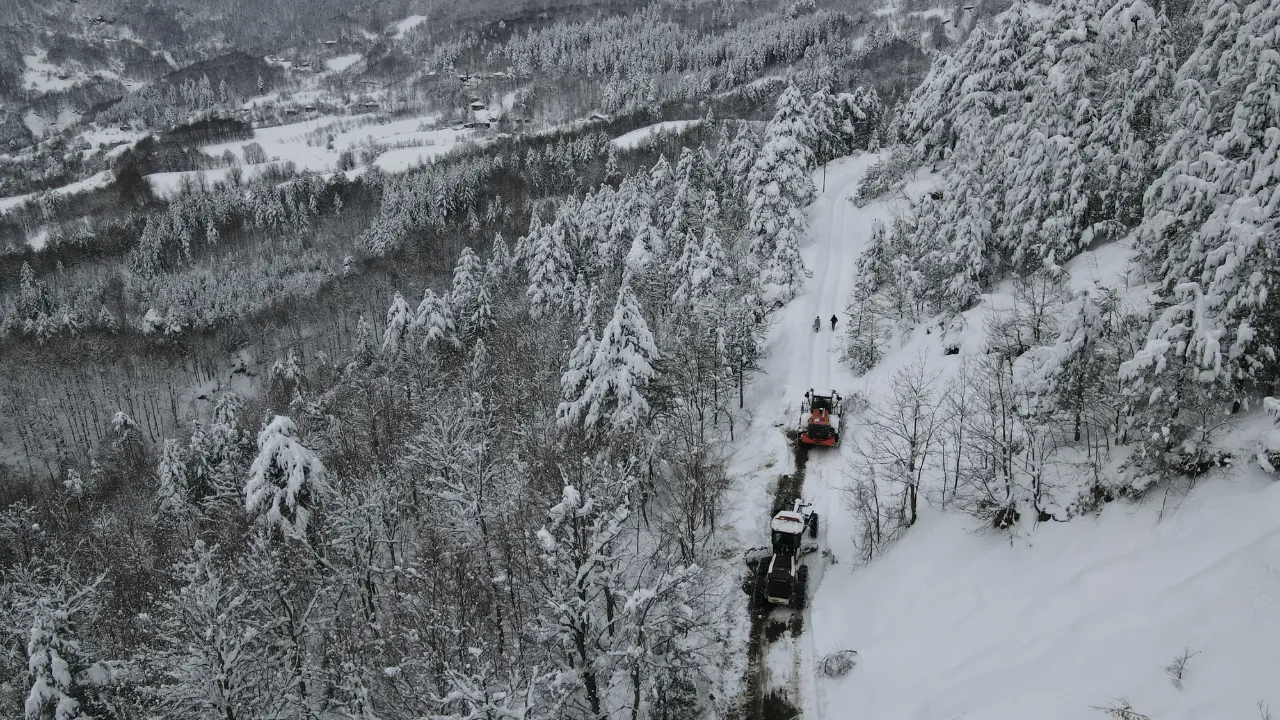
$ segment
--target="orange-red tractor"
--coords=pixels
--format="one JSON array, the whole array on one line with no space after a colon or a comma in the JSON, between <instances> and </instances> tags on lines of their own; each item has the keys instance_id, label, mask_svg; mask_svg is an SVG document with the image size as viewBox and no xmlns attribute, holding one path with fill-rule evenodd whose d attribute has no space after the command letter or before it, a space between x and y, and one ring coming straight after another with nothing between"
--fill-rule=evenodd
<instances>
[{"instance_id":1,"label":"orange-red tractor","mask_svg":"<svg viewBox=\"0 0 1280 720\"><path fill-rule=\"evenodd\" d=\"M806 395L801 407L801 442L812 445L835 446L839 445L842 432L843 418L843 398L833 390L827 395L818 395L811 389Z\"/></svg>"}]
</instances>

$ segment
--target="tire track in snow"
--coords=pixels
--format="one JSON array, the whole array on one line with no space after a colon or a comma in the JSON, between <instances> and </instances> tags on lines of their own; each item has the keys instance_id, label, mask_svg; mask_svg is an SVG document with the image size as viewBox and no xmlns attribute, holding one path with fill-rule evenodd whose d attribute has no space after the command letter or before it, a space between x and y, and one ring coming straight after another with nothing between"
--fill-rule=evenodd
<instances>
[{"instance_id":1,"label":"tire track in snow","mask_svg":"<svg viewBox=\"0 0 1280 720\"><path fill-rule=\"evenodd\" d=\"M798 419L800 397L789 397L796 387L826 391L840 375L837 336L828 326L824 304L839 316L847 293L845 280L850 274L850 255L858 250L853 240L868 229L851 226L850 206L844 203L873 157L865 156L848 161L829 176L827 189L813 206L810 225L814 235L805 258L807 266L816 270L814 282L784 310L769 345L786 355L766 365L768 379L786 396L775 397L789 421L783 427L791 428ZM814 638L803 629L811 621L807 602L805 610L777 609L764 600L762 583L769 559L754 562L743 589L748 593L751 618L746 696L739 717L745 720L794 720L808 716L816 719L818 706ZM803 494L810 449L798 442L798 433L789 429L796 471L780 477L772 499L770 517L779 510L789 508L792 500ZM807 556L811 570L808 593L811 599L821 579L827 562L821 553ZM819 483L838 462L837 450L822 448L820 454L832 456L819 462L815 481ZM819 517L830 517L829 493L820 490ZM814 333L809 316L800 315L808 309L821 320L820 329ZM819 548L826 548L826 527L820 523ZM797 357L808 348L808 358ZM809 373L804 377L796 377L797 371ZM844 394L849 388L837 388Z\"/></svg>"}]
</instances>

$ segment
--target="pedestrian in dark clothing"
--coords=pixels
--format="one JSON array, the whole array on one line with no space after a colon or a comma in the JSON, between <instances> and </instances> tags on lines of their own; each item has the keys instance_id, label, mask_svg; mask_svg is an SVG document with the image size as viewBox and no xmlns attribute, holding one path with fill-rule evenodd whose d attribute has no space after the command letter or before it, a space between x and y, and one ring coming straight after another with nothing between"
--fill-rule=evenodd
<instances>
[{"instance_id":1,"label":"pedestrian in dark clothing","mask_svg":"<svg viewBox=\"0 0 1280 720\"><path fill-rule=\"evenodd\" d=\"M833 332L837 323L837 317L834 313L830 319L831 323L831 328Z\"/></svg>"}]
</instances>

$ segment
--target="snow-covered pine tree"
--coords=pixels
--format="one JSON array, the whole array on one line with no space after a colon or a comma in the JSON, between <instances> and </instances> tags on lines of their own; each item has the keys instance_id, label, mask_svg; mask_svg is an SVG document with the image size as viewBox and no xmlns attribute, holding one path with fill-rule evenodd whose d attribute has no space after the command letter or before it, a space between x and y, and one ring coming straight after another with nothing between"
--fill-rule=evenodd
<instances>
[{"instance_id":1,"label":"snow-covered pine tree","mask_svg":"<svg viewBox=\"0 0 1280 720\"><path fill-rule=\"evenodd\" d=\"M836 127L832 129L836 134L836 140L842 154L861 149L872 150L878 149L879 135L884 115L884 109L879 97L874 88L859 86L851 93L841 93L836 96Z\"/></svg>"},{"instance_id":2,"label":"snow-covered pine tree","mask_svg":"<svg viewBox=\"0 0 1280 720\"><path fill-rule=\"evenodd\" d=\"M1015 379L1025 415L1046 418L1062 416L1070 427L1073 441L1080 442L1087 431L1096 437L1087 438L1093 446L1109 444L1109 434L1119 441L1120 424L1112 412L1120 400L1108 388L1116 377L1120 356L1111 336L1121 331L1116 316L1116 294L1108 289L1098 293L1078 289L1063 312L1061 326L1056 342L1033 348L1015 362Z\"/></svg>"},{"instance_id":3,"label":"snow-covered pine tree","mask_svg":"<svg viewBox=\"0 0 1280 720\"><path fill-rule=\"evenodd\" d=\"M287 350L285 358L276 360L268 370L268 382L273 393L281 400L287 402L301 395L303 390L307 388L307 377L301 361L295 348L291 347Z\"/></svg>"},{"instance_id":4,"label":"snow-covered pine tree","mask_svg":"<svg viewBox=\"0 0 1280 720\"><path fill-rule=\"evenodd\" d=\"M382 348L382 353L389 360L394 360L400 357L410 345L409 340L415 320L414 316L406 300L400 293L396 291L391 305L387 311L386 326L383 337Z\"/></svg>"},{"instance_id":5,"label":"snow-covered pine tree","mask_svg":"<svg viewBox=\"0 0 1280 720\"><path fill-rule=\"evenodd\" d=\"M552 225L540 230L535 237L530 238L526 266L530 283L526 295L529 302L531 316L535 319L556 315L567 307L576 272L565 241L564 227L558 219Z\"/></svg>"},{"instance_id":6,"label":"snow-covered pine tree","mask_svg":"<svg viewBox=\"0 0 1280 720\"><path fill-rule=\"evenodd\" d=\"M785 303L798 292L809 273L800 257L799 245L807 229L805 209L816 197L816 189L809 174L813 164L813 153L806 144L813 141L814 134L805 101L792 83L777 101L775 115L766 128L764 145L748 176L747 188L748 228L751 235L750 253L760 268L759 291L767 304Z\"/></svg>"},{"instance_id":7,"label":"snow-covered pine tree","mask_svg":"<svg viewBox=\"0 0 1280 720\"><path fill-rule=\"evenodd\" d=\"M285 537L307 541L310 522L323 499L329 492L325 468L317 456L300 442L296 425L289 417L277 415L260 431L257 440L258 454L251 467L245 490L245 508L249 514L262 516L270 530L278 529Z\"/></svg>"},{"instance_id":8,"label":"snow-covered pine tree","mask_svg":"<svg viewBox=\"0 0 1280 720\"><path fill-rule=\"evenodd\" d=\"M362 313L358 320L356 337L353 349L354 362L360 367L367 367L377 358L377 347L374 341L374 330L366 317Z\"/></svg>"},{"instance_id":9,"label":"snow-covered pine tree","mask_svg":"<svg viewBox=\"0 0 1280 720\"><path fill-rule=\"evenodd\" d=\"M77 636L79 627L96 605L98 588L105 575L71 593L61 581L33 599L25 608L30 619L26 645L27 666L30 685L24 705L24 720L93 720L99 716L93 697L89 692L90 680L87 675L91 665Z\"/></svg>"},{"instance_id":10,"label":"snow-covered pine tree","mask_svg":"<svg viewBox=\"0 0 1280 720\"><path fill-rule=\"evenodd\" d=\"M171 520L181 520L186 514L189 504L189 495L186 463L181 445L175 439L165 439L158 468L157 507L157 516Z\"/></svg>"},{"instance_id":11,"label":"snow-covered pine tree","mask_svg":"<svg viewBox=\"0 0 1280 720\"><path fill-rule=\"evenodd\" d=\"M728 197L744 197L748 186L749 174L754 166L759 148L758 141L747 124L743 123L734 137L731 145L722 152L728 153L726 163L730 173L729 184L731 191Z\"/></svg>"},{"instance_id":12,"label":"snow-covered pine tree","mask_svg":"<svg viewBox=\"0 0 1280 720\"><path fill-rule=\"evenodd\" d=\"M847 142L842 142L838 100L826 86L822 86L810 95L808 101L808 117L812 130L812 143L810 147L818 164L823 164L846 153Z\"/></svg>"},{"instance_id":13,"label":"snow-covered pine tree","mask_svg":"<svg viewBox=\"0 0 1280 720\"><path fill-rule=\"evenodd\" d=\"M457 336L451 308L448 302L450 298L438 296L429 288L424 291L424 296L417 309L413 324L414 332L422 335L422 349L426 351L438 346L447 346L455 349L460 348L461 344Z\"/></svg>"},{"instance_id":14,"label":"snow-covered pine tree","mask_svg":"<svg viewBox=\"0 0 1280 720\"><path fill-rule=\"evenodd\" d=\"M860 376L872 369L881 359L884 351L885 333L882 324L887 314L883 295L877 292L855 293L845 309L847 319L844 355L856 374Z\"/></svg>"},{"instance_id":15,"label":"snow-covered pine tree","mask_svg":"<svg viewBox=\"0 0 1280 720\"><path fill-rule=\"evenodd\" d=\"M818 132L810 105L794 82L790 82L775 103L775 112L766 128L766 144L771 137L784 136L791 137L807 148L812 148L819 143ZM809 154L809 168L813 165L812 150Z\"/></svg>"},{"instance_id":16,"label":"snow-covered pine tree","mask_svg":"<svg viewBox=\"0 0 1280 720\"><path fill-rule=\"evenodd\" d=\"M691 303L693 295L693 284L692 279L695 263L701 251L701 242L692 232L686 232L681 254L670 267L671 282L675 287L672 297L673 306L687 306Z\"/></svg>"},{"instance_id":17,"label":"snow-covered pine tree","mask_svg":"<svg viewBox=\"0 0 1280 720\"><path fill-rule=\"evenodd\" d=\"M1169 164L1146 192L1143 221L1134 236L1147 247L1139 256L1145 270L1160 281L1158 307L1164 306L1151 324L1145 348L1121 368L1139 396L1149 398L1139 414L1158 450L1174 447L1198 464L1210 453L1208 434L1226 408L1242 400L1252 382L1273 382L1280 374L1276 360L1280 339L1276 330L1277 309L1268 285L1278 269L1270 241L1280 216L1275 200L1280 194L1280 138L1274 131L1280 123L1280 53L1255 39L1280 37L1280 15L1271 1L1257 0L1235 15L1232 2L1210 5L1200 42L1178 73L1179 107L1171 121L1176 129L1159 154Z\"/></svg>"},{"instance_id":18,"label":"snow-covered pine tree","mask_svg":"<svg viewBox=\"0 0 1280 720\"><path fill-rule=\"evenodd\" d=\"M460 254L454 269L452 286L448 298L448 304L452 314L457 320L461 333L465 336L470 336L479 330L472 324L471 319L478 309L479 299L483 286L484 267L479 258L471 248L465 246Z\"/></svg>"},{"instance_id":19,"label":"snow-covered pine tree","mask_svg":"<svg viewBox=\"0 0 1280 720\"><path fill-rule=\"evenodd\" d=\"M611 142L608 147L605 167L604 172L604 182L611 184L615 184L619 182L622 177L618 164L615 146Z\"/></svg>"},{"instance_id":20,"label":"snow-covered pine tree","mask_svg":"<svg viewBox=\"0 0 1280 720\"><path fill-rule=\"evenodd\" d=\"M775 305L785 303L799 291L809 274L799 254L799 245L807 229L805 209L815 198L816 189L809 175L812 154L799 140L784 133L767 137L758 159L749 174L747 199L751 240L749 251L761 269L759 281L762 296L767 303Z\"/></svg>"},{"instance_id":21,"label":"snow-covered pine tree","mask_svg":"<svg viewBox=\"0 0 1280 720\"><path fill-rule=\"evenodd\" d=\"M653 363L658 359L658 351L637 300L628 283L624 280L611 318L597 340L592 340L589 327L584 333L569 360L569 365L561 379L564 401L558 406L557 415L562 426L580 422L590 430L603 423L614 429L628 429L636 427L650 411L644 392L654 375Z\"/></svg>"}]
</instances>

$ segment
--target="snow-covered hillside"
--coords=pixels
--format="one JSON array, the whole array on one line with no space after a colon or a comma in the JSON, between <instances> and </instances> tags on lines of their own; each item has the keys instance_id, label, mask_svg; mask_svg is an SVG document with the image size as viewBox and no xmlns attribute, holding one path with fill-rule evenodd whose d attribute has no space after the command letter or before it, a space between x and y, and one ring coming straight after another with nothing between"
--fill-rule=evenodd
<instances>
[{"instance_id":1,"label":"snow-covered hillside","mask_svg":"<svg viewBox=\"0 0 1280 720\"><path fill-rule=\"evenodd\" d=\"M852 413L841 446L808 451L802 493L823 519L822 553L806 556L811 569L810 606L803 614L803 631L771 639L759 658L765 685L812 718L1082 718L1125 703L1153 718L1258 717L1258 702L1280 706L1274 678L1280 677L1280 526L1280 487L1256 468L1212 473L1188 494L1176 489L1136 504L1121 500L1065 523L1019 523L1012 532L996 532L959 513L923 506L917 523L869 565L858 562L855 521L845 502L859 448L869 432ZM772 493L778 476L795 473L795 453L784 431L797 428L804 391L861 392L872 405L884 401L895 371L918 362L945 380L968 357L983 353L982 317L1009 297L1000 287L965 314L968 329L957 336L960 353L946 356L938 329L921 326L894 340L881 362L860 379L840 357L846 303L857 279L856 260L871 236L874 221L888 222L905 199L900 196L859 208L848 202L875 155L837 159L827 168L826 189L810 209L811 233L802 255L813 275L805 291L783 310L768 339L769 355L747 398L755 420L736 446L735 471L741 475L739 537L744 546L765 545ZM1068 265L1070 287L1124 286L1128 247L1117 242L1086 253ZM818 673L818 662L829 653L851 649L859 652L859 663L847 676L832 680ZM1230 441L1248 453L1268 419L1241 425ZM1188 648L1192 651L1179 690L1165 668ZM906 196L916 199L937 180L921 176L906 185ZM834 334L828 321L833 313L841 318ZM793 611L773 610L775 619Z\"/></svg>"}]
</instances>

